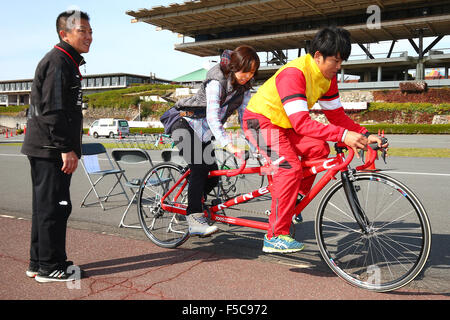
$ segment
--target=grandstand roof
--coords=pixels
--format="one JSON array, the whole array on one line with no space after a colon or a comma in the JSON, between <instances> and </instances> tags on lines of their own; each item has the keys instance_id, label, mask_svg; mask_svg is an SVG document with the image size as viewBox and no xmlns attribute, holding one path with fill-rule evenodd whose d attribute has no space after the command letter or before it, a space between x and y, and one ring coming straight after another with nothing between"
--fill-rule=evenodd
<instances>
[{"instance_id":1,"label":"grandstand roof","mask_svg":"<svg viewBox=\"0 0 450 320\"><path fill-rule=\"evenodd\" d=\"M417 38L420 32L425 36L450 35L450 8L447 1L399 0L267 0L194 0L178 4L128 11L127 14L135 18L132 22L144 22L194 38L195 42L174 45L177 50L200 56L216 56L221 50L235 47L243 43L251 45L258 51L268 51L282 49L303 48L306 40L311 40L315 33L325 25L337 25L350 30L354 43L369 43L390 40ZM377 5L381 10L381 28L370 29L366 23L370 15L367 11L370 5Z\"/></svg>"}]
</instances>

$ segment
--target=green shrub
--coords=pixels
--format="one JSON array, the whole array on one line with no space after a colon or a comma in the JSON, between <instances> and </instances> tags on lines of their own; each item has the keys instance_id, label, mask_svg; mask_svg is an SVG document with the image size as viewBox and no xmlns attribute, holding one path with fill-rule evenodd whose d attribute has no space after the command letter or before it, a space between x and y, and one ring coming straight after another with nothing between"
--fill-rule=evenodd
<instances>
[{"instance_id":1,"label":"green shrub","mask_svg":"<svg viewBox=\"0 0 450 320\"><path fill-rule=\"evenodd\" d=\"M0 114L5 114L7 115L16 114L20 112L24 111L29 108L29 105L24 105L22 106L16 106L0 107Z\"/></svg>"},{"instance_id":2,"label":"green shrub","mask_svg":"<svg viewBox=\"0 0 450 320\"><path fill-rule=\"evenodd\" d=\"M89 107L96 108L127 108L132 105L137 106L141 101L140 96L158 95L162 96L181 86L175 85L153 84L147 84L145 85L134 85L129 88L114 90L98 93L89 94L84 96L84 102L88 103ZM135 93L141 93L137 95L131 95Z\"/></svg>"},{"instance_id":3,"label":"green shrub","mask_svg":"<svg viewBox=\"0 0 450 320\"><path fill-rule=\"evenodd\" d=\"M164 133L164 128L130 128L130 133L135 134L141 134L139 133L145 134L162 133Z\"/></svg>"},{"instance_id":4,"label":"green shrub","mask_svg":"<svg viewBox=\"0 0 450 320\"><path fill-rule=\"evenodd\" d=\"M140 133L144 134L163 133L164 133L164 128L130 128L130 134L140 134ZM83 133L87 135L89 130L89 128L83 128Z\"/></svg>"},{"instance_id":5,"label":"green shrub","mask_svg":"<svg viewBox=\"0 0 450 320\"><path fill-rule=\"evenodd\" d=\"M421 112L437 114L450 114L450 104L446 103L437 105L434 105L430 103L393 103L375 102L371 102L368 107L368 111L393 111L416 112Z\"/></svg>"},{"instance_id":6,"label":"green shrub","mask_svg":"<svg viewBox=\"0 0 450 320\"><path fill-rule=\"evenodd\" d=\"M428 124L375 124L371 125L367 124L364 124L364 127L368 129L372 133L378 133L379 129L381 133L384 129L385 134L450 134L450 124L436 124L432 125ZM235 131L241 128L238 126L234 126L229 128L226 130Z\"/></svg>"},{"instance_id":7,"label":"green shrub","mask_svg":"<svg viewBox=\"0 0 450 320\"><path fill-rule=\"evenodd\" d=\"M378 130L382 131L386 134L450 134L450 124L436 124L432 125L428 124L397 124L399 125L391 124L375 124L373 125L364 125L364 127L368 129L371 133L378 133Z\"/></svg>"},{"instance_id":8,"label":"green shrub","mask_svg":"<svg viewBox=\"0 0 450 320\"><path fill-rule=\"evenodd\" d=\"M145 118L146 117L158 117L158 118L168 109L174 104L170 103L165 103L149 101L144 101L140 103L141 107L141 117Z\"/></svg>"}]
</instances>

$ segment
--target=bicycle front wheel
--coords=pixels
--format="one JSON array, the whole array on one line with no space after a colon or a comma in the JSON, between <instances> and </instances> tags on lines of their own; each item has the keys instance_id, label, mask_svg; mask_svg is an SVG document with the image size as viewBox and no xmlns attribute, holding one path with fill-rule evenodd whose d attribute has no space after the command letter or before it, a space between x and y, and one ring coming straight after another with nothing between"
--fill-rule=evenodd
<instances>
[{"instance_id":1,"label":"bicycle front wheel","mask_svg":"<svg viewBox=\"0 0 450 320\"><path fill-rule=\"evenodd\" d=\"M317 213L315 224L316 237L322 257L331 269L339 276L351 284L366 289L379 292L395 290L407 284L417 276L425 265L431 246L431 230L429 220L424 208L418 199L408 187L393 178L380 173L356 173L352 184L357 196L357 204L365 215L366 230L364 232L357 222L350 208L344 189L342 181L335 183L327 192L322 199Z\"/></svg>"},{"instance_id":2,"label":"bicycle front wheel","mask_svg":"<svg viewBox=\"0 0 450 320\"><path fill-rule=\"evenodd\" d=\"M161 247L168 248L173 248L177 247L186 241L189 236L189 228L185 216L180 214L173 213L162 209L161 202L164 196L175 184L179 180L183 174L183 168L175 163L166 162L155 166L146 174L141 184L137 202L139 221L146 235L152 242ZM187 185L182 191L183 181L165 200L165 204L187 208Z\"/></svg>"}]
</instances>

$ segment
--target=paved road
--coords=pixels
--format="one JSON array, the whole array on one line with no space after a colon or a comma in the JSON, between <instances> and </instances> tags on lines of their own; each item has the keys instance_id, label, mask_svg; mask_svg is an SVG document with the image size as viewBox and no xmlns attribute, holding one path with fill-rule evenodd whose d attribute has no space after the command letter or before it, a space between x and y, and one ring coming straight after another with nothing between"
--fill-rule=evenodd
<instances>
[{"instance_id":1,"label":"paved road","mask_svg":"<svg viewBox=\"0 0 450 320\"><path fill-rule=\"evenodd\" d=\"M389 135L388 138L392 147L411 148L443 148L450 149L450 135ZM10 137L7 140L4 135L0 135L0 143L23 142L23 135L16 136ZM85 143L92 142L111 142L115 140L104 138L95 139L92 137L84 135L83 140Z\"/></svg>"},{"instance_id":2,"label":"paved road","mask_svg":"<svg viewBox=\"0 0 450 320\"><path fill-rule=\"evenodd\" d=\"M386 300L450 300L448 296L414 288L405 288L389 293L375 293L350 286L329 272L306 268L299 264L272 261L223 253L218 242L213 243L218 252L210 252L184 246L175 250L162 249L145 241L123 236L104 234L92 231L92 224L85 230L69 227L67 234L67 245L70 256L84 272L85 276L80 281L76 279L66 283L41 284L25 276L24 271L28 263L28 242L23 238L30 233L30 220L0 217L0 300L126 300L180 300L173 303L157 302L141 304L133 303L133 309L143 306L146 312L163 312L168 319L229 318L241 319L248 318L248 305L263 305L257 319L274 319L276 315L285 314L286 310L306 307L295 300L311 301L316 300L363 300L367 301ZM130 305L116 304L103 308L96 303L96 308L89 310L90 314L98 310L102 317L108 312L115 314ZM216 307L214 315L195 316L195 308ZM24 310L11 303L11 310L18 314ZM399 307L403 315L414 308ZM85 313L84 309L70 308L70 314L79 311ZM54 308L54 303L47 305L40 303L40 307ZM233 313L233 306L247 315ZM365 303L358 301L358 307Z\"/></svg>"},{"instance_id":3,"label":"paved road","mask_svg":"<svg viewBox=\"0 0 450 320\"><path fill-rule=\"evenodd\" d=\"M391 174L411 187L422 201L430 217L433 231L433 244L428 263L423 275L409 285L406 290L439 294L450 294L450 280L448 246L450 239L450 224L448 223L450 208L447 200L450 196L450 172L449 159L427 158L390 158L387 166L380 165L380 168L388 168ZM272 265L285 265L294 270L305 272L319 272L330 277L334 277L321 260L315 241L313 230L313 221L317 202L313 202L304 212L305 222L297 227L296 235L307 244L307 249L299 254L284 256L261 254L261 240L252 240L224 232L218 234L211 239L192 239L183 245L182 250L197 250L210 254L226 255L235 259L249 259ZM0 144L0 214L29 219L31 205L29 167L27 159L19 153L19 147ZM73 176L72 189L72 201L74 206L70 221L70 226L79 229L112 235L118 235L123 238L149 242L141 230L123 229L116 228L126 204L123 200L110 203L112 209L102 211L99 207L79 208L79 204L88 186L88 182L81 167ZM438 145L442 148L450 148L449 136L421 136L423 141L429 145ZM148 169L144 167L127 168L131 175L140 176ZM260 211L268 207L269 200L265 203L258 203L253 209ZM159 152L152 151L151 156L156 161L160 161ZM263 233L253 231L251 235L262 238ZM132 210L129 221L136 220ZM412 143L405 140L404 144Z\"/></svg>"}]
</instances>

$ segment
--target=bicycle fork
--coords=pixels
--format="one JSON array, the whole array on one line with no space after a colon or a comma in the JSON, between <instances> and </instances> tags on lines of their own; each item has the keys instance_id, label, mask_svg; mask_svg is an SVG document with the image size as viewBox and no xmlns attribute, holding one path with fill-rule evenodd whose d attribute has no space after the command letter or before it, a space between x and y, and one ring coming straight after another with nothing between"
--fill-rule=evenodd
<instances>
[{"instance_id":1,"label":"bicycle fork","mask_svg":"<svg viewBox=\"0 0 450 320\"><path fill-rule=\"evenodd\" d=\"M361 230L365 234L369 234L371 227L370 229L371 224L368 218L360 204L357 193L358 191L358 186L354 185L353 182L354 181L352 169L341 172L341 178L343 185L345 194L351 210L353 215Z\"/></svg>"}]
</instances>

